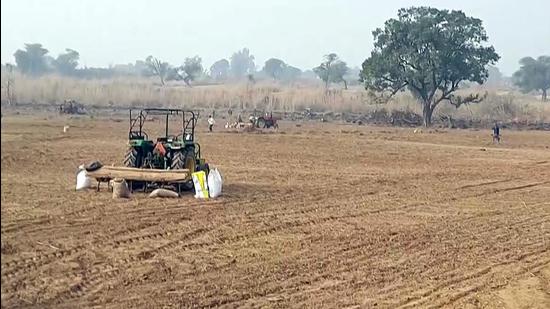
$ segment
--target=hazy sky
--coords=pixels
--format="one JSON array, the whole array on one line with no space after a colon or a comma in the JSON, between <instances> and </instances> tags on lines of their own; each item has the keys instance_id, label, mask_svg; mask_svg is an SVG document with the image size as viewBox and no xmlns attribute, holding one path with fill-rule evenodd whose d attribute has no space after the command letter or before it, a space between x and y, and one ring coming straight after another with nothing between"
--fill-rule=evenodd
<instances>
[{"instance_id":1,"label":"hazy sky","mask_svg":"<svg viewBox=\"0 0 550 309\"><path fill-rule=\"evenodd\" d=\"M208 67L219 58L229 58L232 52L247 46L250 50L260 68L269 57L276 57L302 69L308 69L317 65L324 54L335 52L351 66L359 66L369 54L372 47L372 30L383 25L384 20L396 16L398 8L422 5L463 10L469 15L483 19L491 43L502 57L498 66L505 74L510 74L517 69L519 59L524 56L537 56L550 53L550 0L442 0L436 1L388 0L383 1L351 0L221 0L217 1L195 0L152 1L146 0L49 0L1 0L1 62L14 62L13 53L25 43L40 42L55 56L69 47L80 52L82 66L105 66L116 63L132 63L151 54L173 64L181 64L185 57L197 55L203 57L203 66Z\"/></svg>"}]
</instances>

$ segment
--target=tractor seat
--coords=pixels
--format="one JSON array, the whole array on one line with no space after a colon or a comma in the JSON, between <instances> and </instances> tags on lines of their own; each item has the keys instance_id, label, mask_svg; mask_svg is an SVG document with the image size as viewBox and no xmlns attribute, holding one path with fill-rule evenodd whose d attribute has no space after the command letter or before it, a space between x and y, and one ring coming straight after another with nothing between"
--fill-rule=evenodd
<instances>
[{"instance_id":1,"label":"tractor seat","mask_svg":"<svg viewBox=\"0 0 550 309\"><path fill-rule=\"evenodd\" d=\"M130 134L130 139L138 139L142 140L146 138L137 131L131 131Z\"/></svg>"}]
</instances>

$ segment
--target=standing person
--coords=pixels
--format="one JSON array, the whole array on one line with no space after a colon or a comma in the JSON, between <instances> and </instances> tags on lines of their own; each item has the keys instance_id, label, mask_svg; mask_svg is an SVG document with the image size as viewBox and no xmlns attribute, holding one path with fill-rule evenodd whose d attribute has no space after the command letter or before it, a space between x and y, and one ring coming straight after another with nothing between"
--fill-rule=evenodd
<instances>
[{"instance_id":1,"label":"standing person","mask_svg":"<svg viewBox=\"0 0 550 309\"><path fill-rule=\"evenodd\" d=\"M493 135L493 144L496 140L497 143L500 143L500 127L499 127L497 122L495 122L495 124L493 128L492 127Z\"/></svg>"},{"instance_id":2,"label":"standing person","mask_svg":"<svg viewBox=\"0 0 550 309\"><path fill-rule=\"evenodd\" d=\"M213 125L215 124L215 121L213 117L211 116L213 115L209 115L208 122L209 128L209 130L211 133L213 129Z\"/></svg>"}]
</instances>

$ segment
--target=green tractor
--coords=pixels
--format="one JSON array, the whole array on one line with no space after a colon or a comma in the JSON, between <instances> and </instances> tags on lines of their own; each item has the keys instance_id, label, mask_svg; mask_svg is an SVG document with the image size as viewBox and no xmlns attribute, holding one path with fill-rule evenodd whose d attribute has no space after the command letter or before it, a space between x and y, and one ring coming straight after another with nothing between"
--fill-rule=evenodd
<instances>
[{"instance_id":1,"label":"green tractor","mask_svg":"<svg viewBox=\"0 0 550 309\"><path fill-rule=\"evenodd\" d=\"M190 173L203 170L208 173L208 165L201 157L199 144L195 142L195 127L199 116L192 111L177 109L145 108L140 110L137 114L130 109L130 125L128 137L129 141L127 151L124 157L123 163L126 167L175 170L178 169L188 169ZM164 136L157 137L155 142L150 138L144 129L145 123L155 117L161 116L165 122L164 127ZM181 118L181 127L177 128L176 132L170 133L169 123L172 115ZM192 180L185 184L187 189L192 189L193 185Z\"/></svg>"}]
</instances>

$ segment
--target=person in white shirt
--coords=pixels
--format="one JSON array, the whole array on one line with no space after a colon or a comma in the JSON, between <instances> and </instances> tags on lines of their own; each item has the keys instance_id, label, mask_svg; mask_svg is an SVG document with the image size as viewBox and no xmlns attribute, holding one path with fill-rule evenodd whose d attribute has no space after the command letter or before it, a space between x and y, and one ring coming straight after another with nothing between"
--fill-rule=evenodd
<instances>
[{"instance_id":1,"label":"person in white shirt","mask_svg":"<svg viewBox=\"0 0 550 309\"><path fill-rule=\"evenodd\" d=\"M215 121L213 117L211 116L213 115L209 115L208 122L209 128L209 130L211 133L213 129L213 125L215 124Z\"/></svg>"}]
</instances>

